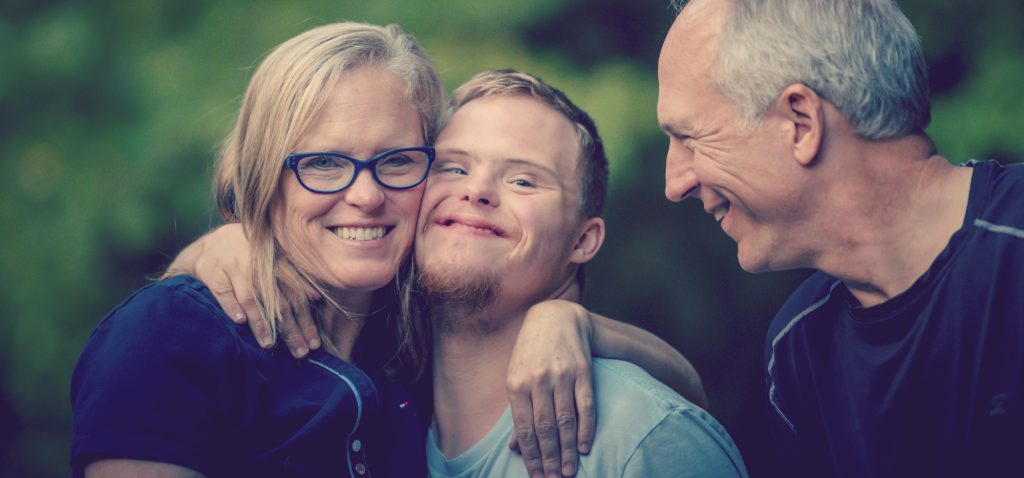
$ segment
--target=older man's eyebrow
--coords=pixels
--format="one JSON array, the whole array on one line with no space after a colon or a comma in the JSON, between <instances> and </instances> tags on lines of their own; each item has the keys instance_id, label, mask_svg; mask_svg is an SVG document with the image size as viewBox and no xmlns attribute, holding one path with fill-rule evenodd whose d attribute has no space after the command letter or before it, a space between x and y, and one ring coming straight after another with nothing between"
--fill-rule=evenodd
<instances>
[{"instance_id":1,"label":"older man's eyebrow","mask_svg":"<svg viewBox=\"0 0 1024 478\"><path fill-rule=\"evenodd\" d=\"M665 123L660 123L659 128L667 135L673 137L689 137L690 135L676 127Z\"/></svg>"}]
</instances>

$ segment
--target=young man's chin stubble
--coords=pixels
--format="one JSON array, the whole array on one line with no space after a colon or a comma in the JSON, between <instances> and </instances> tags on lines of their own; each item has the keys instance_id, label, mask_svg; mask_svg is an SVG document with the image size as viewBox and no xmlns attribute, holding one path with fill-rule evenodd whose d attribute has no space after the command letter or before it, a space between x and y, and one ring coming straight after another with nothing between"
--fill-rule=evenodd
<instances>
[{"instance_id":1,"label":"young man's chin stubble","mask_svg":"<svg viewBox=\"0 0 1024 478\"><path fill-rule=\"evenodd\" d=\"M498 324L492 324L480 313L496 302L500 292L500 285L497 274L489 270L473 274L454 268L427 268L420 270L417 276L417 288L424 292L430 312L431 320L436 331L448 335L467 333L486 335L496 330Z\"/></svg>"}]
</instances>

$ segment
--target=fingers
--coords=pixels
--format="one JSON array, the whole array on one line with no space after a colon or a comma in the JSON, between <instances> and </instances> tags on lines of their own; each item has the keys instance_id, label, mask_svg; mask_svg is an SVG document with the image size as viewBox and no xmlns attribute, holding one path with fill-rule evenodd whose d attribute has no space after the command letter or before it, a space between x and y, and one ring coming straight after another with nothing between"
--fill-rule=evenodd
<instances>
[{"instance_id":1,"label":"fingers","mask_svg":"<svg viewBox=\"0 0 1024 478\"><path fill-rule=\"evenodd\" d=\"M560 447L560 468L562 476L575 476L578 457L577 442L577 413L575 403L574 392L569 387L556 387L554 394L554 401L555 417L557 428L557 436Z\"/></svg>"},{"instance_id":2,"label":"fingers","mask_svg":"<svg viewBox=\"0 0 1024 478\"><path fill-rule=\"evenodd\" d=\"M270 329L268 323L262 317L258 317L252 320L248 320L247 322L254 336L262 347L266 349L272 348L274 343L271 339Z\"/></svg>"},{"instance_id":3,"label":"fingers","mask_svg":"<svg viewBox=\"0 0 1024 478\"><path fill-rule=\"evenodd\" d=\"M530 478L543 477L544 470L540 451L537 446L536 436L534 430L534 416L529 388L510 385L510 402L514 426L513 438L518 445Z\"/></svg>"},{"instance_id":4,"label":"fingers","mask_svg":"<svg viewBox=\"0 0 1024 478\"><path fill-rule=\"evenodd\" d=\"M231 320L239 324L245 323L247 319L247 315L239 302L237 301L230 277L223 269L218 269L204 274L197 271L197 277L204 283L214 296L218 303Z\"/></svg>"},{"instance_id":5,"label":"fingers","mask_svg":"<svg viewBox=\"0 0 1024 478\"><path fill-rule=\"evenodd\" d=\"M211 271L203 272L197 267L197 277L205 283L225 312L232 320L239 324L247 322L255 337L262 347L269 348L273 346L268 325L259 311L248 276L240 273L237 268L229 268L222 266L210 266Z\"/></svg>"},{"instance_id":6,"label":"fingers","mask_svg":"<svg viewBox=\"0 0 1024 478\"><path fill-rule=\"evenodd\" d=\"M545 477L556 477L561 476L561 459L560 454L559 431L555 416L555 406L552 395L548 393L533 394L534 429L538 447L540 451Z\"/></svg>"},{"instance_id":7,"label":"fingers","mask_svg":"<svg viewBox=\"0 0 1024 478\"><path fill-rule=\"evenodd\" d=\"M223 268L222 273L228 277L229 281L228 286L217 286L220 291L220 295L208 284L218 301L224 308L224 303L233 300L237 305L235 306L241 314L240 319L235 319L236 323L248 323L256 339L263 348L271 348L274 344L268 324L260 312L255 297L248 268L237 264L225 265L219 262ZM229 316L238 317L238 312L229 312ZM230 310L225 307L225 311Z\"/></svg>"},{"instance_id":8,"label":"fingers","mask_svg":"<svg viewBox=\"0 0 1024 478\"><path fill-rule=\"evenodd\" d=\"M235 296L243 311L246 320L262 322L262 314L257 303L256 296L251 280L251 276L247 268L241 268L237 269L229 269L227 272L231 279L231 282L234 287ZM269 331L265 337L269 342Z\"/></svg>"},{"instance_id":9,"label":"fingers","mask_svg":"<svg viewBox=\"0 0 1024 478\"><path fill-rule=\"evenodd\" d=\"M320 340L317 325L312 315L308 309L304 308L304 309L296 312L295 319L311 351L320 347Z\"/></svg>"},{"instance_id":10,"label":"fingers","mask_svg":"<svg viewBox=\"0 0 1024 478\"><path fill-rule=\"evenodd\" d=\"M300 328L293 314L284 318L279 325L279 336L281 337L291 353L296 358L303 358L308 354L309 348L303 332Z\"/></svg>"},{"instance_id":11,"label":"fingers","mask_svg":"<svg viewBox=\"0 0 1024 478\"><path fill-rule=\"evenodd\" d=\"M226 314L237 324L248 323L255 337L262 347L269 348L273 346L268 325L263 319L258 307L248 274L243 272L237 267L219 266L210 266L210 272L197 268L197 277L206 284Z\"/></svg>"},{"instance_id":12,"label":"fingers","mask_svg":"<svg viewBox=\"0 0 1024 478\"><path fill-rule=\"evenodd\" d=\"M596 410L592 380L591 369L587 368L584 373L581 373L577 378L575 385L575 406L578 417L578 433L576 437L578 444L578 449L579 453L585 454L589 453L596 430ZM563 454L565 449L563 445Z\"/></svg>"}]
</instances>

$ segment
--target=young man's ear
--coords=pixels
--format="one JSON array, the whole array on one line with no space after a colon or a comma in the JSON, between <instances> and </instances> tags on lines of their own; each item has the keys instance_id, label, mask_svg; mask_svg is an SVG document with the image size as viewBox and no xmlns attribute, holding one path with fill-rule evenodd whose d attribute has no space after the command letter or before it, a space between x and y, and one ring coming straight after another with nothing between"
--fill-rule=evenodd
<instances>
[{"instance_id":1,"label":"young man's ear","mask_svg":"<svg viewBox=\"0 0 1024 478\"><path fill-rule=\"evenodd\" d=\"M804 166L809 166L817 156L821 147L825 124L825 117L823 99L813 90L802 83L795 83L786 87L780 94L772 108L786 120L786 134L791 145L794 159Z\"/></svg>"},{"instance_id":2,"label":"young man's ear","mask_svg":"<svg viewBox=\"0 0 1024 478\"><path fill-rule=\"evenodd\" d=\"M583 264L589 261L597 254L603 243L605 236L605 224L603 219L599 217L593 217L585 220L581 226L570 259L571 262L577 264Z\"/></svg>"}]
</instances>

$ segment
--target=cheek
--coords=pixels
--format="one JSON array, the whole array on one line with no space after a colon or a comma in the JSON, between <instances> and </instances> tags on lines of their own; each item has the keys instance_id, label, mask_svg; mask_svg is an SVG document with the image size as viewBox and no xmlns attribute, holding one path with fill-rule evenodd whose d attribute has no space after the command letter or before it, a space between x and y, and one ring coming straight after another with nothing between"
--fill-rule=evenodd
<instances>
[{"instance_id":1,"label":"cheek","mask_svg":"<svg viewBox=\"0 0 1024 478\"><path fill-rule=\"evenodd\" d=\"M419 221L425 221L430 213L442 200L450 195L451 185L443 181L437 181L435 180L427 185L422 195L422 200L418 204ZM419 225L422 227L422 223Z\"/></svg>"},{"instance_id":2,"label":"cheek","mask_svg":"<svg viewBox=\"0 0 1024 478\"><path fill-rule=\"evenodd\" d=\"M293 226L299 223L309 222L326 214L338 202L339 198L337 194L324 195L312 193L302 188L292 176L284 176L279 187L280 194L275 208L278 218Z\"/></svg>"},{"instance_id":3,"label":"cheek","mask_svg":"<svg viewBox=\"0 0 1024 478\"><path fill-rule=\"evenodd\" d=\"M273 225L275 233L286 249L296 246L298 242L307 243L318 230L322 227L318 219L324 216L332 207L335 201L314 200L293 197L279 202L274 208Z\"/></svg>"},{"instance_id":4,"label":"cheek","mask_svg":"<svg viewBox=\"0 0 1024 478\"><path fill-rule=\"evenodd\" d=\"M321 195L308 194L307 197L303 197L297 198L284 204L284 218L287 223L293 226L317 226L320 218L326 215L337 203L337 199L327 195L320 197L316 197Z\"/></svg>"},{"instance_id":5,"label":"cheek","mask_svg":"<svg viewBox=\"0 0 1024 478\"><path fill-rule=\"evenodd\" d=\"M746 183L749 178L758 176L762 173L756 172L758 161L747 161L751 153L734 144L729 146L721 145L706 145L695 149L694 158L694 171L704 180L718 186L735 186L739 183Z\"/></svg>"},{"instance_id":6,"label":"cheek","mask_svg":"<svg viewBox=\"0 0 1024 478\"><path fill-rule=\"evenodd\" d=\"M424 186L422 185L413 189L402 191L394 191L389 193L391 196L391 201L394 206L396 214L404 221L415 221L419 214L421 206L426 198Z\"/></svg>"},{"instance_id":7,"label":"cheek","mask_svg":"<svg viewBox=\"0 0 1024 478\"><path fill-rule=\"evenodd\" d=\"M549 258L567 253L571 249L572 235L572 226L560 215L549 212L570 210L568 205L553 203L547 207L539 209L528 215L519 214L519 224L529 245L527 254L534 255L541 255Z\"/></svg>"}]
</instances>

